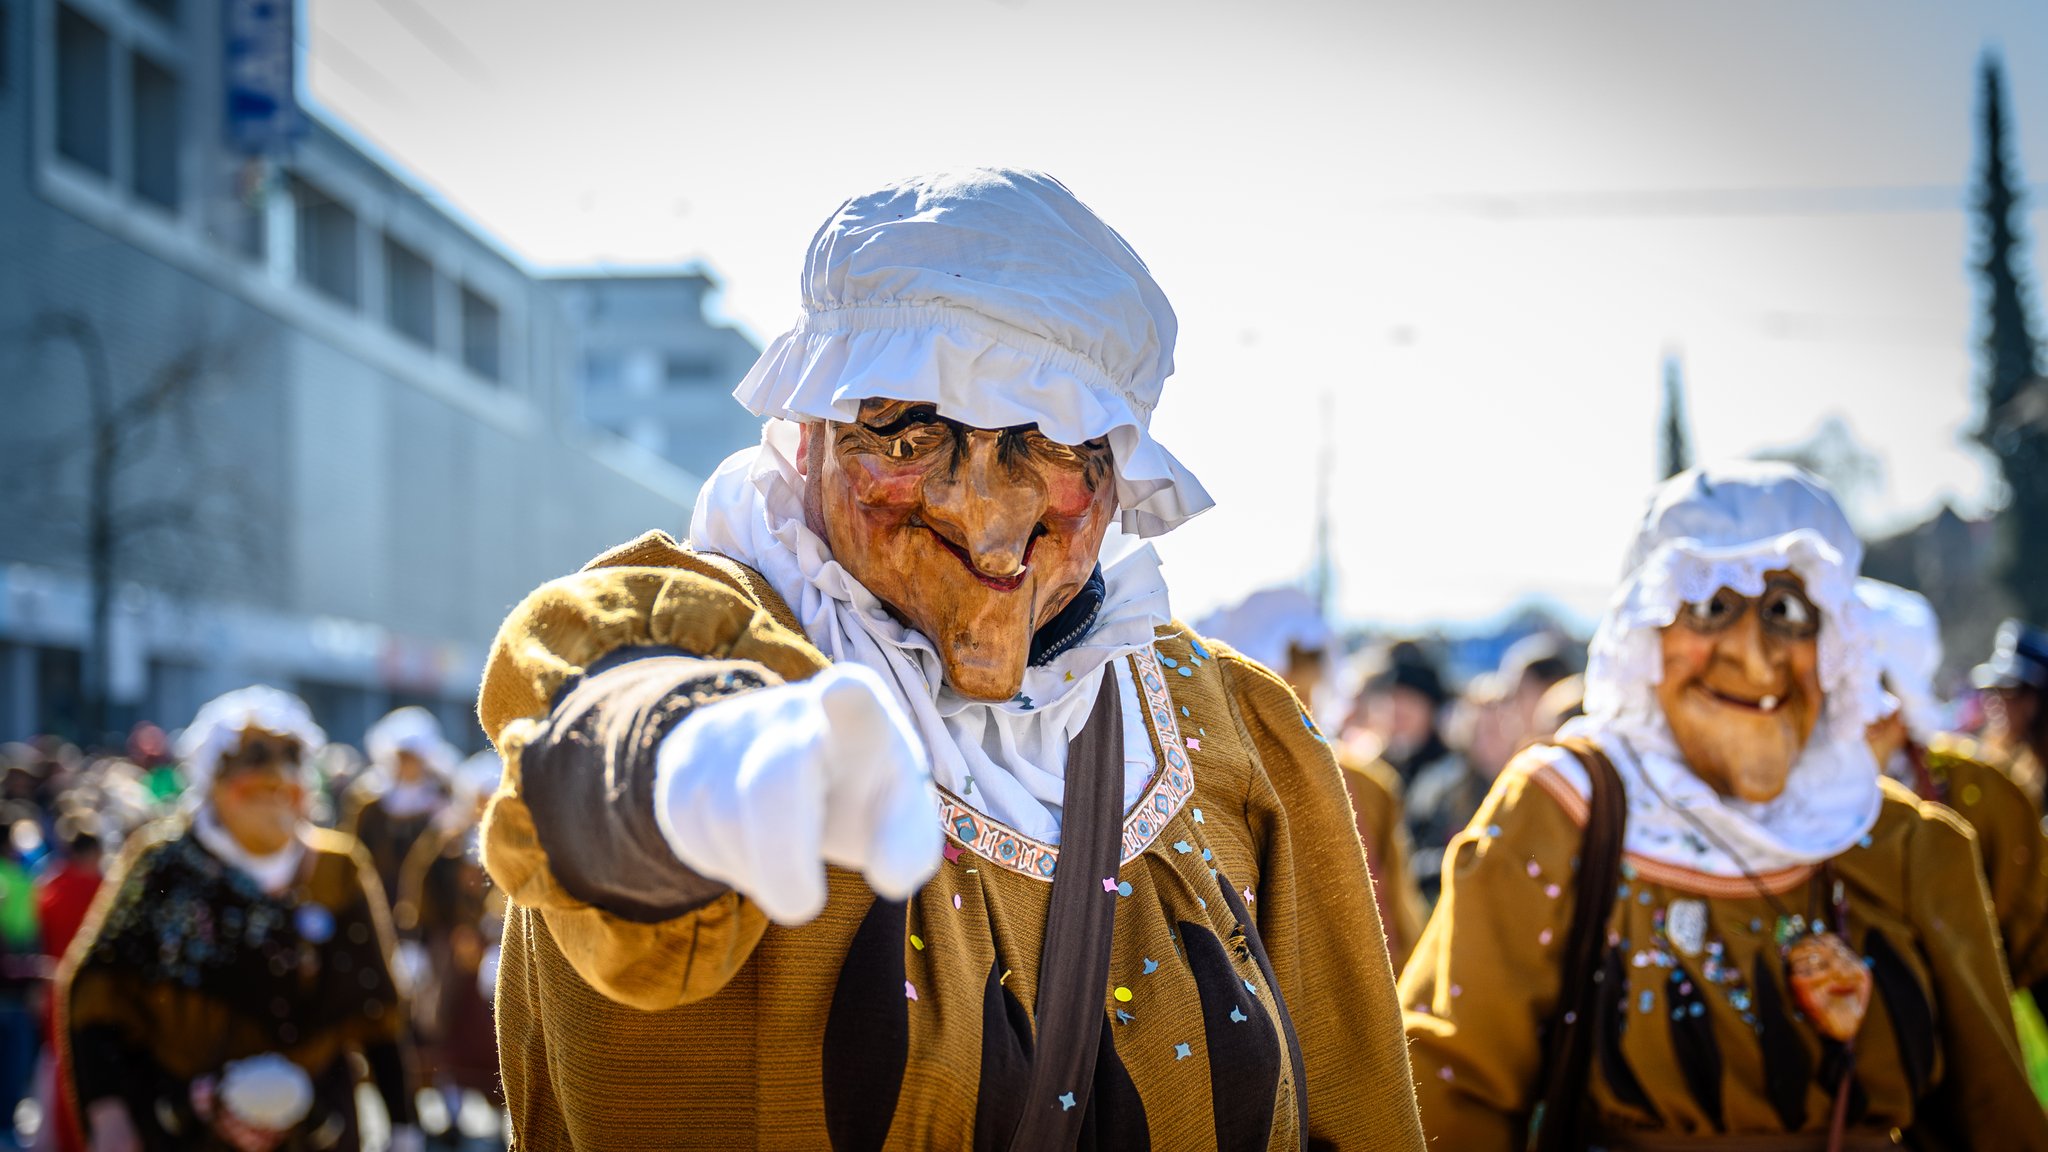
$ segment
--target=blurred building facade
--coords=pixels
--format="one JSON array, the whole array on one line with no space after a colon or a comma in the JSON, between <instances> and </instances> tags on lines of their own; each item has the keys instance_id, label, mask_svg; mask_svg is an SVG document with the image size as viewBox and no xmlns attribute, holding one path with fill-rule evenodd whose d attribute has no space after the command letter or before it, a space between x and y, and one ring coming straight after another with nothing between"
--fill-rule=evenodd
<instances>
[{"instance_id":1,"label":"blurred building facade","mask_svg":"<svg viewBox=\"0 0 2048 1152\"><path fill-rule=\"evenodd\" d=\"M682 531L702 472L674 462L713 459L755 438L743 420L700 449L677 424L653 450L583 424L577 383L585 349L578 300L612 300L601 278L558 283L532 273L340 127L307 120L289 149L255 160L234 149L229 74L261 83L266 62L228 43L238 25L290 18L279 0L0 0L0 210L0 739L79 731L88 684L107 684L106 730L143 718L176 727L211 693L258 679L301 691L336 737L353 740L388 706L431 705L463 744L479 745L472 701L488 642L505 610L534 585L649 527ZM666 283L686 297L649 324L701 329L673 347L718 349L719 395L736 382L732 333L709 329L701 309L706 276L629 280L622 301ZM112 587L104 628L94 629L94 587Z\"/></svg>"},{"instance_id":2,"label":"blurred building facade","mask_svg":"<svg viewBox=\"0 0 2048 1152\"><path fill-rule=\"evenodd\" d=\"M732 399L732 390L758 357L760 348L737 330L705 323L707 297L718 288L711 276L698 268L666 274L640 272L616 276L552 276L577 337L578 388L584 422L626 439L696 475L709 475L727 453L758 440L761 423Z\"/></svg>"}]
</instances>

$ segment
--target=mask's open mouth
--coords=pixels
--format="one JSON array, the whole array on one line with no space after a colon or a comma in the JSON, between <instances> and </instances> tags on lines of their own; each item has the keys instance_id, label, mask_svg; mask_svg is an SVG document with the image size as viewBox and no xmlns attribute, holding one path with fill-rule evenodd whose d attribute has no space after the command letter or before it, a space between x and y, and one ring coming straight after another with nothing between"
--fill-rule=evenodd
<instances>
[{"instance_id":1,"label":"mask's open mouth","mask_svg":"<svg viewBox=\"0 0 2048 1152\"><path fill-rule=\"evenodd\" d=\"M1038 540L1047 532L1042 525L1035 528L1026 546L1022 563L1014 574L1003 577L991 576L979 570L967 552L944 535L928 525L923 525L946 550L953 554L974 578L986 587L999 592L1012 592L1019 588L1029 574L1031 558Z\"/></svg>"},{"instance_id":2,"label":"mask's open mouth","mask_svg":"<svg viewBox=\"0 0 2048 1152\"><path fill-rule=\"evenodd\" d=\"M1701 684L1694 686L1694 690L1711 700L1721 705L1745 711L1761 714L1775 713L1783 705L1783 697L1769 694L1756 698L1747 698L1722 692Z\"/></svg>"}]
</instances>

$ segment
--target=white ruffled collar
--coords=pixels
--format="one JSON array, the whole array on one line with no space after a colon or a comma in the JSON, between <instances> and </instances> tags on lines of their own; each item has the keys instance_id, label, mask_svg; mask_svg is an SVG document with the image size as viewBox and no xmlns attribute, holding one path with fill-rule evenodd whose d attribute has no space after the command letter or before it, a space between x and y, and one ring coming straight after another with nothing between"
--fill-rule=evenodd
<instances>
[{"instance_id":1,"label":"white ruffled collar","mask_svg":"<svg viewBox=\"0 0 2048 1152\"><path fill-rule=\"evenodd\" d=\"M1559 735L1589 739L1608 754L1622 780L1628 800L1625 847L1629 853L1715 876L1740 877L1817 864L1854 847L1875 824L1882 802L1878 768L1866 743L1839 740L1825 724L1819 724L1777 799L1759 805L1720 795L1686 765L1662 716L1651 718L1576 718ZM1590 783L1577 759L1559 749L1551 749L1549 761L1582 795L1590 795Z\"/></svg>"},{"instance_id":2,"label":"white ruffled collar","mask_svg":"<svg viewBox=\"0 0 2048 1152\"><path fill-rule=\"evenodd\" d=\"M220 822L212 804L207 802L194 813L192 827L194 835L206 850L224 863L248 875L266 893L274 895L289 887L298 872L306 851L304 843L295 836L285 847L274 853L259 856L246 850Z\"/></svg>"},{"instance_id":3,"label":"white ruffled collar","mask_svg":"<svg viewBox=\"0 0 2048 1152\"><path fill-rule=\"evenodd\" d=\"M937 783L984 813L1035 839L1057 844L1067 744L1084 724L1107 664L1153 644L1157 628L1171 622L1170 604L1156 551L1140 544L1112 558L1106 545L1103 566L1105 596L1091 629L1081 640L1046 663L1027 669L1020 691L1012 700L992 703L963 698L945 683L940 655L930 640L900 620L830 555L828 546L804 521L801 478L794 467L798 428L780 420L768 422L761 445L730 456L701 490L690 529L692 545L733 558L759 571L785 600L809 637L830 660L851 660L883 672L926 738ZM1126 770L1150 772L1149 760L1134 759Z\"/></svg>"}]
</instances>

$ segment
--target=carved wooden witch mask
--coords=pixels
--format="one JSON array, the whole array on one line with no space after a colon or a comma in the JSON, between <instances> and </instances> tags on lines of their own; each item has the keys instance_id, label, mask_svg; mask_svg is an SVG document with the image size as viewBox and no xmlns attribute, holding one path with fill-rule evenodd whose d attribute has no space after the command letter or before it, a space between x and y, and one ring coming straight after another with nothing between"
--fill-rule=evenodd
<instances>
[{"instance_id":1,"label":"carved wooden witch mask","mask_svg":"<svg viewBox=\"0 0 2048 1152\"><path fill-rule=\"evenodd\" d=\"M931 403L868 399L855 421L806 423L799 456L806 483L806 514L840 565L895 613L936 645L950 686L962 695L987 702L1011 699L1020 689L1034 633L1075 597L1093 571L1105 532L1116 510L1110 447L1104 438L1070 446L1055 442L1029 425L984 430L947 419Z\"/></svg>"}]
</instances>

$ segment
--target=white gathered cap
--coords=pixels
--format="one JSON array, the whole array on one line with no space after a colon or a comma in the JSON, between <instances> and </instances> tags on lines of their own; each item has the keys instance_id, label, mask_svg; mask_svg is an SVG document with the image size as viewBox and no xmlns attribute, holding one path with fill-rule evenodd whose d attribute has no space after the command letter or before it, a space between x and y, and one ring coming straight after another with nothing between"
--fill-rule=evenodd
<instances>
[{"instance_id":1,"label":"white gathered cap","mask_svg":"<svg viewBox=\"0 0 2048 1152\"><path fill-rule=\"evenodd\" d=\"M1774 462L1746 462L1681 472L1658 487L1628 553L1627 571L1589 647L1586 693L1587 715L1598 718L1634 713L1660 714L1653 695L1663 669L1657 630L1675 621L1681 605L1708 600L1722 587L1750 597L1762 593L1766 573L1787 569L1801 576L1807 597L1822 614L1818 668L1826 696L1825 715L1839 737L1860 740L1865 727L1884 713L1883 694L1866 638L1866 614L1854 592L1864 548L1835 498L1823 481L1793 466Z\"/></svg>"},{"instance_id":2,"label":"white gathered cap","mask_svg":"<svg viewBox=\"0 0 2048 1152\"><path fill-rule=\"evenodd\" d=\"M487 748L464 759L456 768L453 774L456 785L476 796L488 797L496 792L502 780L503 764L499 754L493 749Z\"/></svg>"},{"instance_id":3,"label":"white gathered cap","mask_svg":"<svg viewBox=\"0 0 2048 1152\"><path fill-rule=\"evenodd\" d=\"M204 704L179 736L174 749L183 765L189 790L198 795L209 789L223 757L239 748L245 730L254 729L299 740L308 758L326 744L326 735L315 722L307 705L297 696L269 686L255 685L228 692Z\"/></svg>"},{"instance_id":4,"label":"white gathered cap","mask_svg":"<svg viewBox=\"0 0 2048 1152\"><path fill-rule=\"evenodd\" d=\"M1856 594L1866 611L1871 656L1890 693L1898 700L1909 733L1922 744L1941 729L1941 709L1933 685L1942 657L1939 621L1929 601L1920 593L1866 577L1857 581Z\"/></svg>"},{"instance_id":5,"label":"white gathered cap","mask_svg":"<svg viewBox=\"0 0 2048 1152\"><path fill-rule=\"evenodd\" d=\"M424 707L406 706L390 712L370 728L365 737L367 756L374 765L390 767L400 751L413 753L433 772L445 778L452 772L456 761L456 749L444 739L439 719Z\"/></svg>"},{"instance_id":6,"label":"white gathered cap","mask_svg":"<svg viewBox=\"0 0 2048 1152\"><path fill-rule=\"evenodd\" d=\"M802 311L795 327L772 343L734 393L756 415L792 420L855 420L862 400L877 398L930 402L951 419L986 429L1031 424L1057 442L1072 445L1107 435L1113 453L1122 526L1139 537L1161 535L1214 503L1197 480L1149 434L1150 419L1172 365L1177 322L1161 289L1129 245L1057 181L1041 173L1011 169L975 169L908 179L844 202L813 239L802 279Z\"/></svg>"},{"instance_id":7,"label":"white gathered cap","mask_svg":"<svg viewBox=\"0 0 2048 1152\"><path fill-rule=\"evenodd\" d=\"M1225 643L1273 671L1286 673L1291 648L1313 653L1326 653L1334 636L1312 596L1298 587L1287 585L1258 590L1236 605L1216 611L1195 625L1196 633Z\"/></svg>"}]
</instances>

